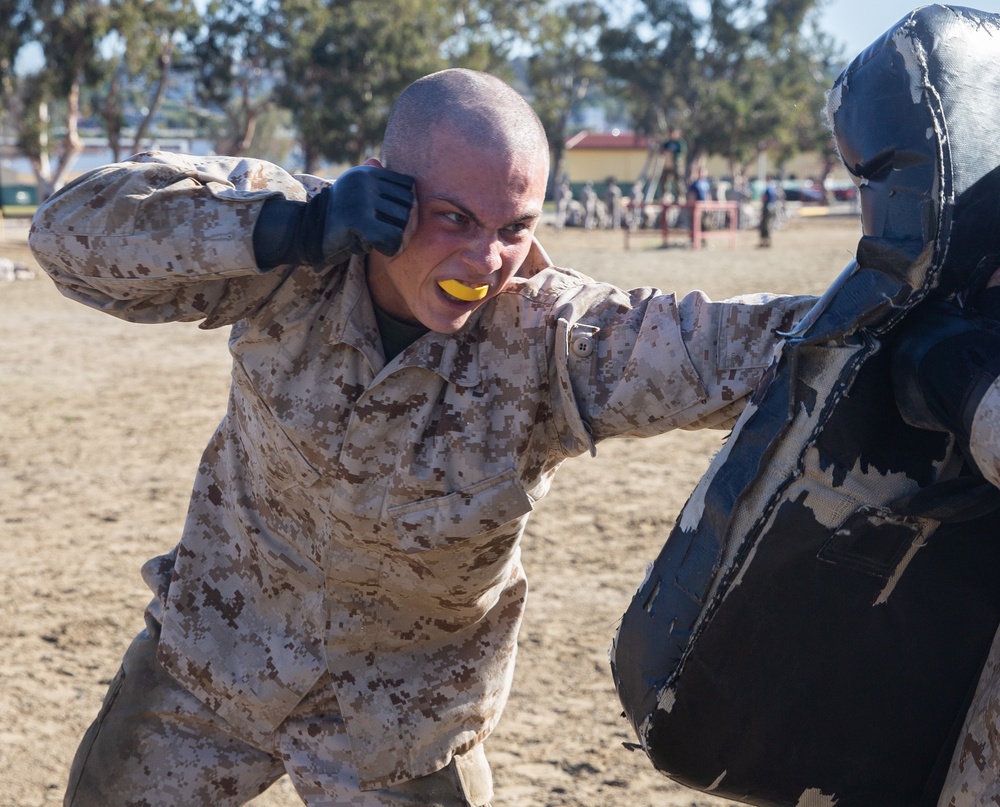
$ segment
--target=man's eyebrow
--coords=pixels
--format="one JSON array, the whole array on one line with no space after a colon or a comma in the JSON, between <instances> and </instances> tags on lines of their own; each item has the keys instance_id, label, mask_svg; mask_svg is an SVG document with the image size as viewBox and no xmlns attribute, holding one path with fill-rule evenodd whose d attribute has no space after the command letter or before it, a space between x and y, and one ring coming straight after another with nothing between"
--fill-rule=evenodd
<instances>
[{"instance_id":1,"label":"man's eyebrow","mask_svg":"<svg viewBox=\"0 0 1000 807\"><path fill-rule=\"evenodd\" d=\"M482 222L476 214L465 206L461 201L447 194L437 194L429 196L432 200L444 202L454 207L477 226L483 226ZM540 211L528 211L508 222L503 226L509 226L540 218L542 212Z\"/></svg>"},{"instance_id":2,"label":"man's eyebrow","mask_svg":"<svg viewBox=\"0 0 1000 807\"><path fill-rule=\"evenodd\" d=\"M537 211L530 211L523 214L514 219L510 224L515 224L539 218L541 215L541 211L539 210Z\"/></svg>"}]
</instances>

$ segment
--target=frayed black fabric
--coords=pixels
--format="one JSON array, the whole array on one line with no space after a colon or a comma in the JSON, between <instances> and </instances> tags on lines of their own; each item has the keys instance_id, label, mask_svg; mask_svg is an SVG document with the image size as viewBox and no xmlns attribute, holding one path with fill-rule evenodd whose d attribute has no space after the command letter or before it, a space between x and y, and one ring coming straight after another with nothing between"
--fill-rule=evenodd
<instances>
[{"instance_id":1,"label":"frayed black fabric","mask_svg":"<svg viewBox=\"0 0 1000 807\"><path fill-rule=\"evenodd\" d=\"M1000 16L958 7L927 6L901 20L854 60L833 86L829 100L833 130L845 163L860 186L864 234L852 263L790 334L727 443L697 487L623 617L612 651L612 671L625 714L655 767L677 781L715 795L756 805L934 806L971 694L1000 619L1000 544L995 535L997 496L967 463L958 441L949 433L915 428L901 418L890 382L890 358L898 324L932 298L973 293L997 253L1000 141L991 131L1000 111Z\"/></svg>"}]
</instances>

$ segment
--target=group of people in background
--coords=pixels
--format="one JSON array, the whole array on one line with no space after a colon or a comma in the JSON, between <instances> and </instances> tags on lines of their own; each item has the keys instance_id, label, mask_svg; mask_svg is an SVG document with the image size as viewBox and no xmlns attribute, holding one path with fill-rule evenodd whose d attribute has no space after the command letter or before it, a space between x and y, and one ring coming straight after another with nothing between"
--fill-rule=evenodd
<instances>
[{"instance_id":1,"label":"group of people in background","mask_svg":"<svg viewBox=\"0 0 1000 807\"><path fill-rule=\"evenodd\" d=\"M672 126L660 149L660 165L658 179L651 189L641 177L634 182L628 196L623 193L615 177L608 177L601 195L593 180L587 180L579 190L578 200L568 177L563 175L555 191L556 213L555 226L558 231L568 227L579 227L585 230L656 227L661 213L659 203L719 201L734 201L738 203L738 225L741 229L755 227L760 233L759 247L770 247L775 221L784 199L781 186L770 176L759 192L755 192L746 180L739 178L730 185L710 178L704 165L698 165L689 176L687 161L687 144L680 129ZM647 210L651 196L655 197L656 210ZM711 228L714 223L706 218L702 227ZM754 210L754 201L760 206Z\"/></svg>"},{"instance_id":2,"label":"group of people in background","mask_svg":"<svg viewBox=\"0 0 1000 807\"><path fill-rule=\"evenodd\" d=\"M734 201L738 203L738 226L742 229L756 227L760 233L759 247L769 247L776 217L785 198L780 185L770 177L757 193L746 180L739 180L731 184L719 182L709 177L706 168L699 166L688 183L672 165L661 173L655 208L650 210L646 184L640 179L635 180L627 196L622 190L615 177L608 177L603 187L596 186L593 180L584 181L577 197L568 177L564 175L558 184L555 194L555 228L577 227L588 230L631 228L638 229L657 226L661 202ZM707 220L702 226L710 229L714 224Z\"/></svg>"},{"instance_id":3,"label":"group of people in background","mask_svg":"<svg viewBox=\"0 0 1000 807\"><path fill-rule=\"evenodd\" d=\"M623 192L614 177L608 177L603 192L603 199L591 180L586 181L580 192L580 200L576 199L568 178L564 176L560 182L556 191L556 228L560 230L566 227L581 227L586 230L603 229L618 229L624 226L628 227L627 209Z\"/></svg>"}]
</instances>

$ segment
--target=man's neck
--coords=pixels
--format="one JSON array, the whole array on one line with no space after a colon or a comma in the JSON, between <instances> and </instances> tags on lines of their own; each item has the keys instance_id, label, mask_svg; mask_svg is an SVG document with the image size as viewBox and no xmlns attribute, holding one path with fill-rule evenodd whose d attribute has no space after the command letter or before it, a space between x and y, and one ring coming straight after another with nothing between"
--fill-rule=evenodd
<instances>
[{"instance_id":1,"label":"man's neck","mask_svg":"<svg viewBox=\"0 0 1000 807\"><path fill-rule=\"evenodd\" d=\"M418 323L411 323L399 320L381 308L373 300L373 308L381 339L386 360L389 361L430 330L425 326Z\"/></svg>"}]
</instances>

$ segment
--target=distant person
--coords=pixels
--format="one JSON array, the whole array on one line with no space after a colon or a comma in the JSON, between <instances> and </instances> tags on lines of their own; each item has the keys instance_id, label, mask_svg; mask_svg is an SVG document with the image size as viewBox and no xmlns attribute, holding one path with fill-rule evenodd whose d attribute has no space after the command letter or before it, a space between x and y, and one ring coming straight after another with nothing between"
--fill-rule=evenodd
<instances>
[{"instance_id":1,"label":"distant person","mask_svg":"<svg viewBox=\"0 0 1000 807\"><path fill-rule=\"evenodd\" d=\"M572 203L574 199L573 192L568 179L564 178L559 184L556 193L556 218L555 225L556 229L561 231L566 225Z\"/></svg>"},{"instance_id":2,"label":"distant person","mask_svg":"<svg viewBox=\"0 0 1000 807\"><path fill-rule=\"evenodd\" d=\"M737 204L737 227L742 230L746 225L746 218L749 211L752 214L752 205L748 211L747 209L753 199L746 179L741 176L737 176L729 192L727 201L731 201Z\"/></svg>"},{"instance_id":3,"label":"distant person","mask_svg":"<svg viewBox=\"0 0 1000 807\"><path fill-rule=\"evenodd\" d=\"M706 202L712 200L712 186L705 166L699 166L694 179L690 182L687 192L688 202ZM699 220L701 231L709 230L709 219L706 211L701 211ZM691 210L692 229L695 221L695 211ZM707 245L704 238L701 246Z\"/></svg>"},{"instance_id":4,"label":"distant person","mask_svg":"<svg viewBox=\"0 0 1000 807\"><path fill-rule=\"evenodd\" d=\"M689 201L709 201L711 198L711 183L707 171L704 166L700 166L697 171L693 180L689 183L687 197Z\"/></svg>"},{"instance_id":5,"label":"distant person","mask_svg":"<svg viewBox=\"0 0 1000 807\"><path fill-rule=\"evenodd\" d=\"M608 225L611 229L616 230L621 226L622 216L622 192L614 177L609 177L605 189L605 203L609 219Z\"/></svg>"},{"instance_id":6,"label":"distant person","mask_svg":"<svg viewBox=\"0 0 1000 807\"><path fill-rule=\"evenodd\" d=\"M675 200L679 196L678 187L686 172L686 160L687 144L683 137L681 128L671 126L666 140L662 143L661 150L663 157L663 168L661 174L661 186L663 195L671 194Z\"/></svg>"},{"instance_id":7,"label":"distant person","mask_svg":"<svg viewBox=\"0 0 1000 807\"><path fill-rule=\"evenodd\" d=\"M758 247L767 248L771 247L771 234L772 226L780 198L778 190L774 181L769 179L761 193L760 201L761 207L760 211L759 238Z\"/></svg>"},{"instance_id":8,"label":"distant person","mask_svg":"<svg viewBox=\"0 0 1000 807\"><path fill-rule=\"evenodd\" d=\"M645 197L642 179L638 179L633 183L629 199L630 212L629 219L629 227L633 229L642 228L645 224L644 216L645 206Z\"/></svg>"},{"instance_id":9,"label":"distant person","mask_svg":"<svg viewBox=\"0 0 1000 807\"><path fill-rule=\"evenodd\" d=\"M592 230L598 227L600 215L599 210L599 200L593 185L593 181L587 180L581 193L581 201L583 208L584 220L583 222L585 230Z\"/></svg>"}]
</instances>

